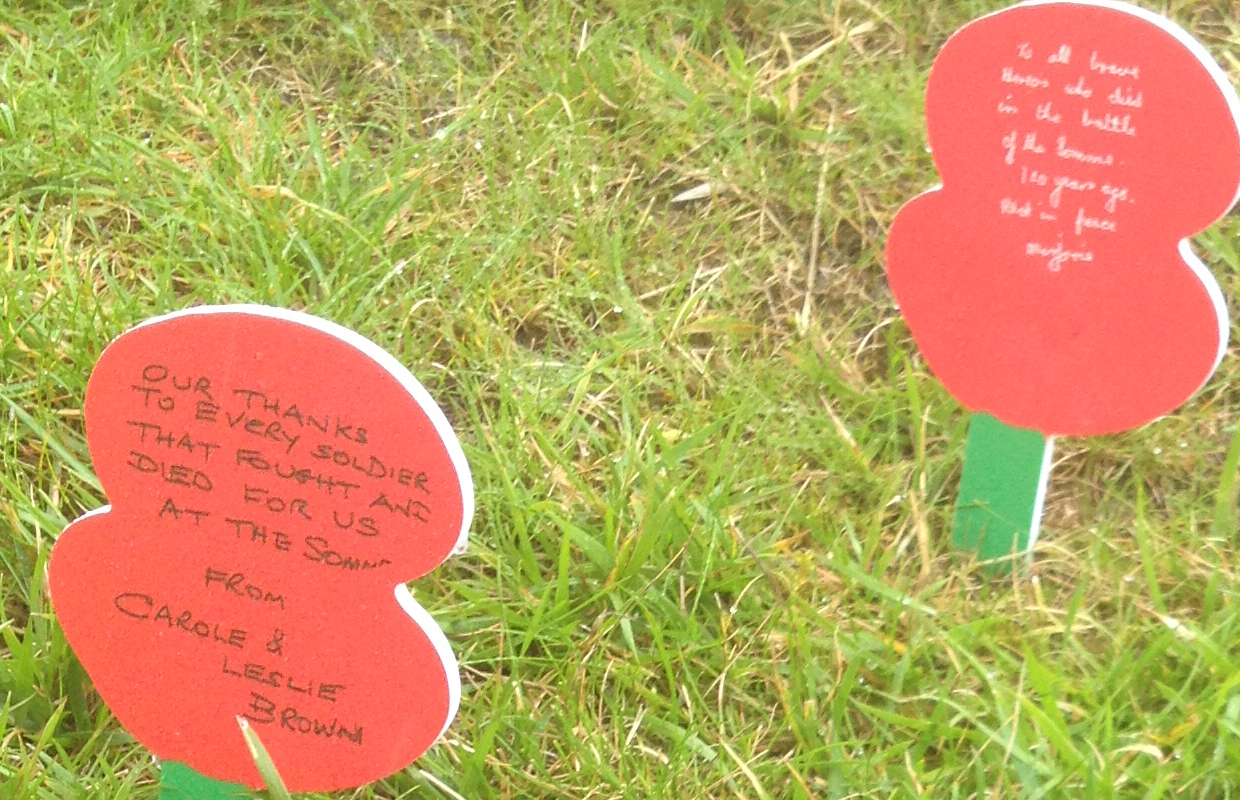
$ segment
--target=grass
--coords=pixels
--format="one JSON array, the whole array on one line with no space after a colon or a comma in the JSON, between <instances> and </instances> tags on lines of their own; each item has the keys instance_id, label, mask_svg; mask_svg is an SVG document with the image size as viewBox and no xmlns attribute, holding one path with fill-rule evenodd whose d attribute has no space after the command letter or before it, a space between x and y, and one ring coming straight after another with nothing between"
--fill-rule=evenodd
<instances>
[{"instance_id":1,"label":"grass","mask_svg":"<svg viewBox=\"0 0 1240 800\"><path fill-rule=\"evenodd\" d=\"M893 0L698 2L327 0L15 1L0 19L0 593L0 798L155 798L158 778L147 753L110 718L57 628L43 585L50 544L67 521L104 502L82 434L84 383L103 345L144 317L201 303L258 302L305 310L359 330L408 364L454 420L474 471L479 503L470 549L413 587L451 638L462 664L464 705L445 738L412 767L348 798L1229 798L1240 796L1240 611L1234 543L1240 364L1234 347L1204 391L1174 415L1123 436L1060 440L1037 562L1029 577L991 583L947 542L967 416L927 371L892 303L881 265L885 230L900 203L937 180L925 149L920 95L932 56L952 29L1002 3ZM1158 7L1200 38L1235 80L1240 72L1240 29L1223 1L1187 0ZM1229 297L1240 296L1240 249L1233 215L1196 242Z\"/></svg>"}]
</instances>

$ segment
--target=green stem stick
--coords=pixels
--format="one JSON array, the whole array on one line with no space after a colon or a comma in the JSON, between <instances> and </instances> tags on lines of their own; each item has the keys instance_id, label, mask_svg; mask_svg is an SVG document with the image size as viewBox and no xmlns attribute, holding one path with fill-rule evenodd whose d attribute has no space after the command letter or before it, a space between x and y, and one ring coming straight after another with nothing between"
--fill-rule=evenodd
<instances>
[{"instance_id":1,"label":"green stem stick","mask_svg":"<svg viewBox=\"0 0 1240 800\"><path fill-rule=\"evenodd\" d=\"M161 788L158 800L250 800L255 794L241 785L222 782L202 775L183 763L172 761L163 761L162 766Z\"/></svg>"},{"instance_id":2,"label":"green stem stick","mask_svg":"<svg viewBox=\"0 0 1240 800\"><path fill-rule=\"evenodd\" d=\"M953 527L953 543L958 548L975 552L983 562L1004 559L1003 568L1010 568L1014 557L1029 551L1037 540L1051 461L1053 438L1036 431L1017 428L1004 424L988 414L978 413L971 416L967 437L965 458Z\"/></svg>"}]
</instances>

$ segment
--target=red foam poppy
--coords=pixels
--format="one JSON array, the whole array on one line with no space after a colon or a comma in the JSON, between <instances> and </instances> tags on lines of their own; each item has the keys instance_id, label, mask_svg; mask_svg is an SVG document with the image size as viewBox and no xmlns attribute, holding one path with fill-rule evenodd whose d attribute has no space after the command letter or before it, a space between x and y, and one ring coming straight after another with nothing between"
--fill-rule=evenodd
<instances>
[{"instance_id":1,"label":"red foam poppy","mask_svg":"<svg viewBox=\"0 0 1240 800\"><path fill-rule=\"evenodd\" d=\"M1127 4L1068 2L1023 4L976 20L950 38L934 62L925 95L929 145L944 184L913 199L895 217L887 244L887 272L896 301L931 370L964 405L1010 424L1051 434L1097 435L1138 426L1175 409L1200 388L1219 363L1226 341L1226 313L1218 286L1185 241L1226 214L1240 191L1240 134L1236 94L1204 49L1167 20Z\"/></svg>"},{"instance_id":2,"label":"red foam poppy","mask_svg":"<svg viewBox=\"0 0 1240 800\"><path fill-rule=\"evenodd\" d=\"M160 757L183 762L208 777L257 787L262 784L237 727L238 715L249 718L292 791L334 791L368 783L407 766L444 731L459 703L459 675L446 638L403 585L437 567L465 537L474 504L466 459L440 410L397 360L354 333L304 314L246 306L203 309L150 321L126 333L105 350L90 378L85 405L87 441L109 505L78 520L62 532L50 561L50 586L61 627L104 699L123 725Z\"/></svg>"}]
</instances>

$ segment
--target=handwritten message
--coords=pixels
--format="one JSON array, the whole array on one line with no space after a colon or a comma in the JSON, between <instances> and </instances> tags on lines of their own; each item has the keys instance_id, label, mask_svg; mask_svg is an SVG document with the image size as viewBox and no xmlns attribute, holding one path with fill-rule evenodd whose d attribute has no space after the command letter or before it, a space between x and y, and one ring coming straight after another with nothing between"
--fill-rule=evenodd
<instances>
[{"instance_id":1,"label":"handwritten message","mask_svg":"<svg viewBox=\"0 0 1240 800\"><path fill-rule=\"evenodd\" d=\"M131 376L131 407L125 410L132 435L126 464L156 495L162 490L166 499L148 510L154 517L203 531L207 536L232 537L252 545L256 557L298 558L329 570L372 571L393 563L384 552L395 543L382 537L380 527L414 529L429 524L433 515L430 476L417 466L387 462L372 450L370 433L360 422L326 410L314 413L303 398L279 398L245 385L229 385L207 374L177 375L164 363L151 362ZM271 626L247 649L248 629L201 620L192 608L183 609L141 591L118 592L113 603L123 617L175 629L248 654L246 658L219 656L221 674L258 684L262 691L250 689L251 701L241 712L255 725L277 725L293 733L333 737L361 745L365 725L356 721L341 722L334 707L348 688L342 679L314 675L298 678L279 619L288 612L289 587L257 585L248 579L244 562L224 565L207 562L202 567L201 583L189 595L218 591L240 602L260 603L271 613ZM244 479L216 492L223 471L240 472ZM380 546L361 555L353 548L357 537L375 539ZM310 704L314 717L297 710L296 703Z\"/></svg>"},{"instance_id":2,"label":"handwritten message","mask_svg":"<svg viewBox=\"0 0 1240 800\"><path fill-rule=\"evenodd\" d=\"M1044 49L1023 41L1012 54L1012 65L1003 66L996 80L1011 90L994 110L1007 122L1008 129L994 151L1010 169L1011 193L1001 198L996 212L1001 216L1038 220L1046 233L1024 243L1024 255L1043 263L1052 271L1059 271L1066 264L1096 260L1088 244L1092 235L1118 234L1129 222L1123 218L1128 207L1136 202L1125 174L1138 167L1127 160L1124 139L1139 137L1147 98L1141 79L1146 66L1130 58L1118 61L1108 54L1063 43Z\"/></svg>"},{"instance_id":3,"label":"handwritten message","mask_svg":"<svg viewBox=\"0 0 1240 800\"><path fill-rule=\"evenodd\" d=\"M158 753L172 737L181 743L206 730L237 746L224 757L209 746L173 756L217 777L254 783L257 777L236 734L235 718L243 715L259 732L291 785L323 790L361 784L407 765L388 761L390 749L410 752L400 737L434 741L452 704L440 633L421 630L392 593L397 585L426 571L446 557L468 521L458 446L398 378L345 342L308 325L237 314L198 314L135 330L109 348L91 381L86 405L91 452L113 505L106 514L87 517L65 532L54 554L56 604L71 642L118 716ZM142 691L192 698L181 704L135 694L93 656L133 658L146 652L180 689L143 687ZM427 717L420 732L409 727L420 714Z\"/></svg>"}]
</instances>

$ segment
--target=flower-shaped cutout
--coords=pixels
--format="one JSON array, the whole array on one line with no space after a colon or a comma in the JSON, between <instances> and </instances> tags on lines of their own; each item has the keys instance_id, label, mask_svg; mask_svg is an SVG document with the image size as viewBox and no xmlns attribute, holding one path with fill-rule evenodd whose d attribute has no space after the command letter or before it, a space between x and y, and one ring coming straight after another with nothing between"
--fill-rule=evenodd
<instances>
[{"instance_id":1,"label":"flower-shaped cutout","mask_svg":"<svg viewBox=\"0 0 1240 800\"><path fill-rule=\"evenodd\" d=\"M1237 95L1204 49L1171 22L1134 6L1112 2L1041 2L1018 5L972 22L949 39L933 64L926 93L926 118L932 154L944 184L907 202L892 224L887 246L887 275L903 316L932 371L966 407L1047 434L1091 435L1137 427L1180 406L1210 377L1226 344L1226 314L1219 287L1185 241L1226 214L1240 191L1240 136Z\"/></svg>"},{"instance_id":2,"label":"flower-shaped cutout","mask_svg":"<svg viewBox=\"0 0 1240 800\"><path fill-rule=\"evenodd\" d=\"M85 407L88 446L109 504L67 526L53 549L49 578L55 608L68 640L119 721L159 757L179 761L212 778L258 787L261 781L237 728L238 715L253 724L292 791L331 791L359 786L404 768L436 740L455 714L460 694L458 668L445 636L403 585L440 565L465 539L473 509L472 483L464 455L444 415L420 384L394 358L356 333L307 315L256 306L202 308L149 321L124 334L105 350L89 379Z\"/></svg>"}]
</instances>

